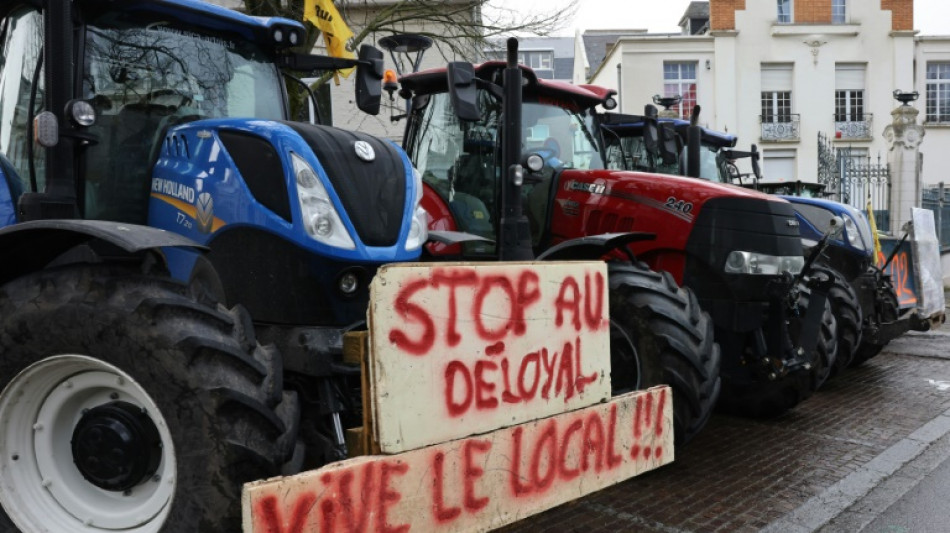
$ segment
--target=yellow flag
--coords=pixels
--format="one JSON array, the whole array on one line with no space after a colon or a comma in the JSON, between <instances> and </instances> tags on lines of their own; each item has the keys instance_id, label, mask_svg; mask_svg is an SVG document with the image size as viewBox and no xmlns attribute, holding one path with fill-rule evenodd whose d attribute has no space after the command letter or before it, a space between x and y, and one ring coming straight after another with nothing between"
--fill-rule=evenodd
<instances>
[{"instance_id":1,"label":"yellow flag","mask_svg":"<svg viewBox=\"0 0 950 533\"><path fill-rule=\"evenodd\" d=\"M304 20L309 21L320 30L323 34L328 53L331 57L350 58L355 58L355 53L346 49L346 43L353 37L353 33L348 27L331 0L305 0ZM350 68L339 71L344 77L348 77L354 69Z\"/></svg>"},{"instance_id":2,"label":"yellow flag","mask_svg":"<svg viewBox=\"0 0 950 533\"><path fill-rule=\"evenodd\" d=\"M883 264L883 260L884 260L875 220L874 213L870 197L868 199L867 208L868 216L873 240L874 250L873 258L874 264L879 265Z\"/></svg>"}]
</instances>

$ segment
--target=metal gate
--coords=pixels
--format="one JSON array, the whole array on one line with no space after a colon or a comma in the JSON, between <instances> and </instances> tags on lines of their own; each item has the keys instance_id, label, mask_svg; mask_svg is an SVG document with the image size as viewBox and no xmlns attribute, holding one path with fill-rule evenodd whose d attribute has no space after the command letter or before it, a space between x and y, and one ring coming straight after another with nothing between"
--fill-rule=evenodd
<instances>
[{"instance_id":1,"label":"metal gate","mask_svg":"<svg viewBox=\"0 0 950 533\"><path fill-rule=\"evenodd\" d=\"M828 137L818 132L818 182L824 184L826 193L834 200L851 205L866 213L870 201L878 229L882 231L890 231L890 198L891 184L889 163L881 162L880 154L874 161L869 155L865 156L853 154L851 148L834 148Z\"/></svg>"}]
</instances>

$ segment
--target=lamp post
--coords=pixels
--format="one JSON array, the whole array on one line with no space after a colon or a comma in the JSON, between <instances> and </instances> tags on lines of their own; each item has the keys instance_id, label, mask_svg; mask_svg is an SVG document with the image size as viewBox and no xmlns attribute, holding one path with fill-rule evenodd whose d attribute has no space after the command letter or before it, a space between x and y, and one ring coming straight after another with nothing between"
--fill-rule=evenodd
<instances>
[{"instance_id":1,"label":"lamp post","mask_svg":"<svg viewBox=\"0 0 950 533\"><path fill-rule=\"evenodd\" d=\"M396 70L395 74L401 76L406 73L405 64L409 65L411 73L418 72L424 53L432 46L433 42L431 38L417 34L406 33L404 34L396 34L379 39L378 43L381 47L389 52ZM394 98L393 94L398 87L396 77L391 70L387 70L384 80L384 88L388 93L392 102ZM407 115L391 115L391 121L396 122ZM410 102L406 98L406 111L408 114Z\"/></svg>"}]
</instances>

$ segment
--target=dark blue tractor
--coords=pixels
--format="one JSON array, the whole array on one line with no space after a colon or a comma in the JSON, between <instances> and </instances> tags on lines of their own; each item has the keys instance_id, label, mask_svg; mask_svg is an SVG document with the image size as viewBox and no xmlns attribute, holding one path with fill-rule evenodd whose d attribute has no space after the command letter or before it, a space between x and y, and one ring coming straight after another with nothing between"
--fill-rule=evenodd
<instances>
[{"instance_id":1,"label":"dark blue tractor","mask_svg":"<svg viewBox=\"0 0 950 533\"><path fill-rule=\"evenodd\" d=\"M611 115L603 119L604 139L613 165L627 169L631 164L646 167L652 165L671 173L748 187L779 195L793 204L806 256L814 255L813 260L819 269L834 281L828 295L835 316L838 347L834 371L859 364L879 353L890 340L913 327L921 329L923 324L906 317L901 321L896 293L889 277L874 265L872 236L869 223L864 213L852 206L824 198L824 186L815 182L765 183L760 180L757 150L736 151L736 135L700 128L699 142L693 148L688 141L690 122L677 119L656 119L655 140L643 137L644 125L650 122L649 117L630 115ZM753 163L753 174L741 174L734 161L749 157ZM839 221L842 226L832 231L832 225Z\"/></svg>"},{"instance_id":2,"label":"dark blue tractor","mask_svg":"<svg viewBox=\"0 0 950 533\"><path fill-rule=\"evenodd\" d=\"M331 69L357 67L357 102L363 111L378 112L383 54L366 46L355 61L294 53L294 46L304 43L304 26L292 20L254 18L196 0L16 0L0 5L0 334L0 531L239 531L241 483L296 471L345 457L344 429L360 419L359 368L342 360L345 333L365 328L369 280L381 263L418 259L427 236L420 180L400 147L368 135L290 120L288 87L301 87L289 73L304 76Z\"/></svg>"}]
</instances>

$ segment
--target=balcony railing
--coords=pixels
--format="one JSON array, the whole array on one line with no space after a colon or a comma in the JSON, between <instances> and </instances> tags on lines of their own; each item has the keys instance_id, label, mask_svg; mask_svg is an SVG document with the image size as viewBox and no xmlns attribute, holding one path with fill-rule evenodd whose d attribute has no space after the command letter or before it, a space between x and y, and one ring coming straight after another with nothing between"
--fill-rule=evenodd
<instances>
[{"instance_id":1,"label":"balcony railing","mask_svg":"<svg viewBox=\"0 0 950 533\"><path fill-rule=\"evenodd\" d=\"M835 139L854 140L869 140L873 137L872 114L866 113L858 119L846 120L837 120L837 115L835 122Z\"/></svg>"},{"instance_id":2,"label":"balcony railing","mask_svg":"<svg viewBox=\"0 0 950 533\"><path fill-rule=\"evenodd\" d=\"M760 116L761 132L761 141L798 141L800 138L800 114L789 114L787 115Z\"/></svg>"}]
</instances>

